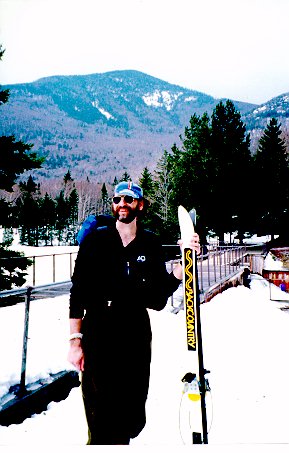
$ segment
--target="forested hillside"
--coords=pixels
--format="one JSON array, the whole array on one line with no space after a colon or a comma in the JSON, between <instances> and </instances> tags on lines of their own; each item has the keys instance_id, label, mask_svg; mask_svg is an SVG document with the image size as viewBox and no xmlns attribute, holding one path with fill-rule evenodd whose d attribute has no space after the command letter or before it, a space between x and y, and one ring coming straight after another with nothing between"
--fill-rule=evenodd
<instances>
[{"instance_id":1,"label":"forested hillside","mask_svg":"<svg viewBox=\"0 0 289 453\"><path fill-rule=\"evenodd\" d=\"M71 170L72 176L77 179L89 179L99 182L109 183L126 171L134 178L138 177L144 167L154 168L164 149L170 149L175 143L179 143L179 137L193 114L211 113L219 101L211 96L168 83L137 71L116 71L107 73L82 76L59 76L44 78L32 83L12 85L3 87L10 90L9 103L2 107L1 116L1 130L3 135L14 134L26 142L33 143L35 151L46 158L43 168L32 173L39 179L63 177L67 170ZM234 101L236 107L243 115L258 106Z\"/></svg>"}]
</instances>

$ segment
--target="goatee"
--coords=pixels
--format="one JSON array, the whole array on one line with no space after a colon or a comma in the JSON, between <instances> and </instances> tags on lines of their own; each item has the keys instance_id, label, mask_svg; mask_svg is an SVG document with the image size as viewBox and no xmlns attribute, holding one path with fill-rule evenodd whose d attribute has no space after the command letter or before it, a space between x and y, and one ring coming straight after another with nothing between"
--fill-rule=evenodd
<instances>
[{"instance_id":1,"label":"goatee","mask_svg":"<svg viewBox=\"0 0 289 453\"><path fill-rule=\"evenodd\" d=\"M126 216L122 216L119 212L121 209L125 209L122 207L118 207L116 208L112 207L112 210L113 214L117 220L123 223L128 224L132 222L137 216L139 211L138 207L137 207L133 209L129 206L126 206L125 208L127 212L127 214Z\"/></svg>"}]
</instances>

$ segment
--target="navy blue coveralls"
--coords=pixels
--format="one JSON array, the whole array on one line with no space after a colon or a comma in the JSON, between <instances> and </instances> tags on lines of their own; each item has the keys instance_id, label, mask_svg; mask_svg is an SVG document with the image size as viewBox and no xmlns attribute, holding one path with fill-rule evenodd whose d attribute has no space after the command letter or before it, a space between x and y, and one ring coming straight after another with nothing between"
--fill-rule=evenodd
<instances>
[{"instance_id":1,"label":"navy blue coveralls","mask_svg":"<svg viewBox=\"0 0 289 453\"><path fill-rule=\"evenodd\" d=\"M166 271L160 240L155 234L138 226L136 238L124 248L115 226L102 227L89 234L80 245L73 276L70 300L70 318L83 318L82 329L83 336L84 364L85 369L82 375L82 391L88 426L89 444L128 444L130 439L136 437L142 430L146 422L145 409L149 383L151 354L151 328L147 308L158 310L164 309L168 298L177 288L180 282L173 274Z\"/></svg>"}]
</instances>

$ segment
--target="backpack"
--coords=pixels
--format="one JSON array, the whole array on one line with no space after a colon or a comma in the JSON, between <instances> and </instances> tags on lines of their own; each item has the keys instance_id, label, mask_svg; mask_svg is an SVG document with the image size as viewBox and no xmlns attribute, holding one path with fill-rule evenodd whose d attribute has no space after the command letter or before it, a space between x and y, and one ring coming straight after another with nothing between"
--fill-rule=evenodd
<instances>
[{"instance_id":1,"label":"backpack","mask_svg":"<svg viewBox=\"0 0 289 453\"><path fill-rule=\"evenodd\" d=\"M79 245L80 245L86 236L90 233L96 230L97 228L112 225L115 221L114 217L113 217L109 215L104 215L100 214L102 215L89 215L84 221L79 231L76 236L76 239Z\"/></svg>"}]
</instances>

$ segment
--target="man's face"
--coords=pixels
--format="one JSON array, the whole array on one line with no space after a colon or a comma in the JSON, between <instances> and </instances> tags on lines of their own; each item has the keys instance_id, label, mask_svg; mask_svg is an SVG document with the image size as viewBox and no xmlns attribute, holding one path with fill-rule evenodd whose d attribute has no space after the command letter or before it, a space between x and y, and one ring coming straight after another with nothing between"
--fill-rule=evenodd
<instances>
[{"instance_id":1,"label":"man's face","mask_svg":"<svg viewBox=\"0 0 289 453\"><path fill-rule=\"evenodd\" d=\"M112 207L112 211L117 220L118 220L123 223L129 224L130 223L137 217L139 212L143 209L143 203L141 200L133 199L131 203L126 201L126 197L122 196L116 197L121 199L118 203L113 202Z\"/></svg>"}]
</instances>

